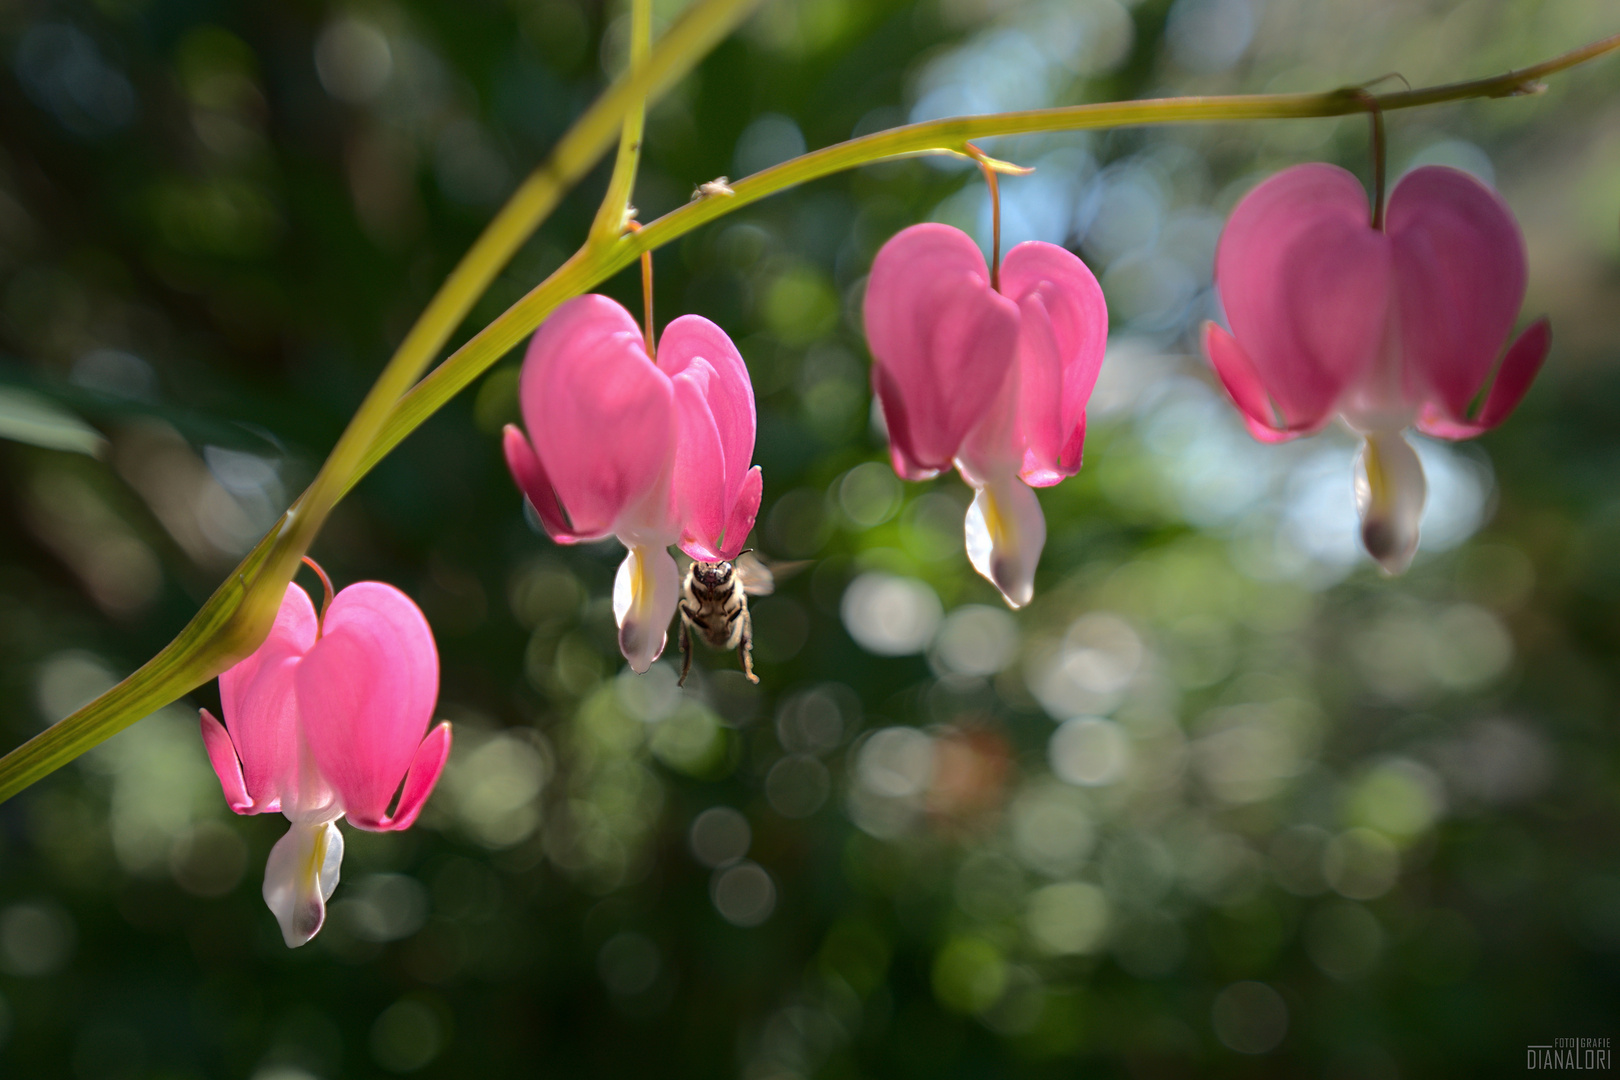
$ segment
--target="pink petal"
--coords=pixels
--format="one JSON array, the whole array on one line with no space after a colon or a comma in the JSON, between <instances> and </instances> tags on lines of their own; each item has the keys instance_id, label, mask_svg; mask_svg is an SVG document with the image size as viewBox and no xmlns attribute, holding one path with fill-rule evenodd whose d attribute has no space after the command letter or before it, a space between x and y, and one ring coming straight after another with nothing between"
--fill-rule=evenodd
<instances>
[{"instance_id":1,"label":"pink petal","mask_svg":"<svg viewBox=\"0 0 1620 1080\"><path fill-rule=\"evenodd\" d=\"M564 511L542 465L527 438L517 426L509 424L503 429L503 448L508 466L516 484L534 509L548 535L557 543L574 543L593 538L574 535L570 528Z\"/></svg>"},{"instance_id":2,"label":"pink petal","mask_svg":"<svg viewBox=\"0 0 1620 1080\"><path fill-rule=\"evenodd\" d=\"M725 484L724 495L728 505L736 499L752 461L757 423L754 393L746 364L728 335L714 323L700 316L688 315L676 319L665 329L659 343L657 360L659 368L674 378L699 360L705 361L711 370L705 396L723 447Z\"/></svg>"},{"instance_id":3,"label":"pink petal","mask_svg":"<svg viewBox=\"0 0 1620 1080\"><path fill-rule=\"evenodd\" d=\"M438 696L438 655L428 623L416 605L397 588L378 582L359 582L339 592L327 612L323 635L297 668L296 683L305 740L316 768L335 792L344 811L359 828L383 828L388 808L422 742Z\"/></svg>"},{"instance_id":4,"label":"pink petal","mask_svg":"<svg viewBox=\"0 0 1620 1080\"><path fill-rule=\"evenodd\" d=\"M1501 423L1516 409L1545 360L1551 345L1550 323L1542 318L1526 329L1508 350L1477 420L1473 422L1450 419L1432 403L1425 405L1416 425L1424 434L1453 440L1471 438Z\"/></svg>"},{"instance_id":5,"label":"pink petal","mask_svg":"<svg viewBox=\"0 0 1620 1080\"><path fill-rule=\"evenodd\" d=\"M715 562L732 560L739 554L756 521L762 497L762 477L760 467L755 466L744 475L742 488L731 508L722 539L712 544L694 536L682 536L680 548L693 560Z\"/></svg>"},{"instance_id":6,"label":"pink petal","mask_svg":"<svg viewBox=\"0 0 1620 1080\"><path fill-rule=\"evenodd\" d=\"M1270 420L1274 412L1251 361L1238 342L1214 322L1206 322L1204 328L1205 351L1229 395L1242 413L1250 432L1259 441L1273 443L1288 441L1312 430L1304 428L1296 430L1275 428Z\"/></svg>"},{"instance_id":7,"label":"pink petal","mask_svg":"<svg viewBox=\"0 0 1620 1080\"><path fill-rule=\"evenodd\" d=\"M965 436L957 452L956 465L965 482L974 487L982 486L991 477L1008 477L1022 468L1026 458L1020 412L1023 373L1022 364L1016 363L984 410L981 420Z\"/></svg>"},{"instance_id":8,"label":"pink petal","mask_svg":"<svg viewBox=\"0 0 1620 1080\"><path fill-rule=\"evenodd\" d=\"M228 804L233 811L239 814L256 813L277 807L255 807L247 791L238 757L226 729L205 709L200 709L201 731L210 762L220 781Z\"/></svg>"},{"instance_id":9,"label":"pink petal","mask_svg":"<svg viewBox=\"0 0 1620 1080\"><path fill-rule=\"evenodd\" d=\"M1083 412L1078 423L1070 433L1060 453L1055 467L1048 468L1036 461L1032 455L1027 455L1019 475L1025 484L1033 488L1041 488L1053 486L1065 479L1078 473L1082 464L1086 419Z\"/></svg>"},{"instance_id":10,"label":"pink petal","mask_svg":"<svg viewBox=\"0 0 1620 1080\"><path fill-rule=\"evenodd\" d=\"M1409 400L1433 399L1450 417L1461 418L1491 372L1517 317L1526 287L1527 265L1522 233L1504 201L1481 181L1459 170L1432 165L1414 170L1402 179L1390 196L1386 228L1393 245L1396 294Z\"/></svg>"},{"instance_id":11,"label":"pink petal","mask_svg":"<svg viewBox=\"0 0 1620 1080\"><path fill-rule=\"evenodd\" d=\"M762 473L759 466L753 466L745 475L727 523L719 553L722 559L729 561L735 559L741 551L757 519L762 499Z\"/></svg>"},{"instance_id":12,"label":"pink petal","mask_svg":"<svg viewBox=\"0 0 1620 1080\"><path fill-rule=\"evenodd\" d=\"M224 724L240 765L253 813L282 810L323 801L325 793L318 783L308 785L310 790L300 791L298 737L298 709L293 677L299 661L316 640L316 613L307 593L299 585L290 582L268 637L254 653L222 674L219 680Z\"/></svg>"},{"instance_id":13,"label":"pink petal","mask_svg":"<svg viewBox=\"0 0 1620 1080\"><path fill-rule=\"evenodd\" d=\"M689 542L711 548L717 545L727 519L726 449L708 399L711 384L719 380L706 360L696 358L673 378L676 418L676 447L673 479L676 507L681 520L683 545Z\"/></svg>"},{"instance_id":14,"label":"pink petal","mask_svg":"<svg viewBox=\"0 0 1620 1080\"><path fill-rule=\"evenodd\" d=\"M1343 390L1371 368L1383 343L1391 289L1391 259L1389 238L1370 228L1367 200L1359 182L1345 170L1322 163L1292 167L1262 183L1239 203L1229 219L1218 246L1215 275L1232 333L1251 360L1253 371L1277 407L1288 430L1309 430L1326 422Z\"/></svg>"},{"instance_id":15,"label":"pink petal","mask_svg":"<svg viewBox=\"0 0 1620 1080\"><path fill-rule=\"evenodd\" d=\"M669 379L647 356L638 326L623 306L603 296L588 294L563 303L539 328L530 343L521 376L520 393L525 423L535 452L577 537L595 537L637 529L676 531L667 483L675 452L673 392Z\"/></svg>"},{"instance_id":16,"label":"pink petal","mask_svg":"<svg viewBox=\"0 0 1620 1080\"><path fill-rule=\"evenodd\" d=\"M1058 476L1067 476L1076 474L1081 468L1083 450L1087 421L1086 412L1082 411L1060 454ZM1032 474L1025 477L1026 482L1035 487L1051 486L1048 482L1042 480L1038 483L1038 474ZM1050 483L1056 483L1055 477Z\"/></svg>"},{"instance_id":17,"label":"pink petal","mask_svg":"<svg viewBox=\"0 0 1620 1080\"><path fill-rule=\"evenodd\" d=\"M409 828L414 822L432 791L447 761L451 748L451 724L443 722L432 728L417 750L408 769L395 813L379 822L377 829L395 831Z\"/></svg>"},{"instance_id":18,"label":"pink petal","mask_svg":"<svg viewBox=\"0 0 1620 1080\"><path fill-rule=\"evenodd\" d=\"M889 437L891 463L897 475L905 481L926 481L938 475L943 466L923 466L914 456L912 445L912 416L898 381L879 363L874 362L871 371L873 391L882 413L885 429Z\"/></svg>"},{"instance_id":19,"label":"pink petal","mask_svg":"<svg viewBox=\"0 0 1620 1080\"><path fill-rule=\"evenodd\" d=\"M1074 475L1063 466L1064 455L1081 421L1106 351L1108 324L1106 302L1093 274L1078 257L1058 245L1028 241L1012 248L1001 267L1001 292L1020 304L1020 417L1027 458L1025 470L1029 475L1044 477ZM1078 470L1079 456L1077 448L1070 459ZM1039 487L1057 480L1046 479Z\"/></svg>"},{"instance_id":20,"label":"pink petal","mask_svg":"<svg viewBox=\"0 0 1620 1080\"><path fill-rule=\"evenodd\" d=\"M931 476L951 463L967 433L978 424L1015 363L1019 316L1016 304L989 289L987 268L976 244L961 231L941 224L920 224L901 231L884 245L875 258L864 301L864 323L874 361L873 384L884 411L897 471L907 479Z\"/></svg>"},{"instance_id":21,"label":"pink petal","mask_svg":"<svg viewBox=\"0 0 1620 1080\"><path fill-rule=\"evenodd\" d=\"M1518 406L1547 357L1551 346L1550 322L1542 317L1525 330L1509 349L1479 415L1479 422L1487 428L1495 427L1504 421Z\"/></svg>"}]
</instances>

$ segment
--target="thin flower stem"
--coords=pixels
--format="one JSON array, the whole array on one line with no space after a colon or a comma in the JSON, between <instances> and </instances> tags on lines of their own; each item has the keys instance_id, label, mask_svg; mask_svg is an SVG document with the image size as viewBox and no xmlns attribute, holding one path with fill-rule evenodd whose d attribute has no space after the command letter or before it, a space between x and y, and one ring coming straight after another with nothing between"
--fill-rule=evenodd
<instances>
[{"instance_id":1,"label":"thin flower stem","mask_svg":"<svg viewBox=\"0 0 1620 1080\"><path fill-rule=\"evenodd\" d=\"M317 640L321 637L324 631L324 617L334 598L334 590L331 580L322 567L314 560L307 555L302 557L301 562L312 570L318 577L323 585L324 593L323 601L317 617Z\"/></svg>"},{"instance_id":2,"label":"thin flower stem","mask_svg":"<svg viewBox=\"0 0 1620 1080\"><path fill-rule=\"evenodd\" d=\"M656 359L654 312L653 270L652 253L650 250L641 252L640 257L644 311L644 340L646 352L649 358ZM632 233L639 231L643 227L635 221L627 221L625 227L626 231Z\"/></svg>"},{"instance_id":3,"label":"thin flower stem","mask_svg":"<svg viewBox=\"0 0 1620 1080\"><path fill-rule=\"evenodd\" d=\"M1372 220L1371 225L1376 230L1382 230L1384 216L1386 188L1386 146L1383 113L1375 101L1370 110L1372 166L1374 177L1374 186Z\"/></svg>"},{"instance_id":4,"label":"thin flower stem","mask_svg":"<svg viewBox=\"0 0 1620 1080\"><path fill-rule=\"evenodd\" d=\"M1370 225L1375 230L1382 230L1384 217L1386 184L1386 144L1383 114L1378 98L1363 88L1359 92L1368 113L1370 125L1370 150L1373 191Z\"/></svg>"},{"instance_id":5,"label":"thin flower stem","mask_svg":"<svg viewBox=\"0 0 1620 1080\"><path fill-rule=\"evenodd\" d=\"M989 192L992 209L992 257L990 269L992 290L999 292L999 271L1001 242L1001 215L998 178L996 170L992 168L979 148L969 143L965 148L979 166L983 174Z\"/></svg>"}]
</instances>

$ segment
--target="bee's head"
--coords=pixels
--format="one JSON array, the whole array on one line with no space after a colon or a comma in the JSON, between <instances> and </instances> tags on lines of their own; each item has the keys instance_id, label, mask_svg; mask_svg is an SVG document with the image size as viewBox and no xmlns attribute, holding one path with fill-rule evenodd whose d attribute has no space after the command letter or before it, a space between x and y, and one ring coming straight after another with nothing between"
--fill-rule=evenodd
<instances>
[{"instance_id":1,"label":"bee's head","mask_svg":"<svg viewBox=\"0 0 1620 1080\"><path fill-rule=\"evenodd\" d=\"M694 562L693 569L694 577L705 586L716 587L724 584L731 578L733 571L730 562L700 562Z\"/></svg>"}]
</instances>

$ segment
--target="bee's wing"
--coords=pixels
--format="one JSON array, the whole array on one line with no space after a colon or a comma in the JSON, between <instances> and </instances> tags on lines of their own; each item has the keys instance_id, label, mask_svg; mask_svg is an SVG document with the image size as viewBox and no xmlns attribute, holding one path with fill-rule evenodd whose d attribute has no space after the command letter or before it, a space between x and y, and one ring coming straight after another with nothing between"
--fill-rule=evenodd
<instances>
[{"instance_id":1,"label":"bee's wing","mask_svg":"<svg viewBox=\"0 0 1620 1080\"><path fill-rule=\"evenodd\" d=\"M770 595L775 590L775 577L771 569L758 556L751 552L744 552L733 561L733 571L741 582L746 593L758 596Z\"/></svg>"},{"instance_id":2,"label":"bee's wing","mask_svg":"<svg viewBox=\"0 0 1620 1080\"><path fill-rule=\"evenodd\" d=\"M790 577L810 564L811 560L801 560L786 562L772 561L768 563L750 551L741 554L734 562L734 571L743 582L745 591L751 595L768 595L774 591L776 579Z\"/></svg>"}]
</instances>

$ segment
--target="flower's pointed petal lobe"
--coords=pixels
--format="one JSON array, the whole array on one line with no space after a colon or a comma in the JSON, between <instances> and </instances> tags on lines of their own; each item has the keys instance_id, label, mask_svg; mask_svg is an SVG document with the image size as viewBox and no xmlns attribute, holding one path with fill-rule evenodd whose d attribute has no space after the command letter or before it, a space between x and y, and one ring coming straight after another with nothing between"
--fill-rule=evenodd
<instances>
[{"instance_id":1,"label":"flower's pointed petal lobe","mask_svg":"<svg viewBox=\"0 0 1620 1080\"><path fill-rule=\"evenodd\" d=\"M929 480L937 476L944 466L925 466L912 456L912 413L896 379L882 364L874 363L872 367L872 381L873 393L879 404L885 428L889 436L891 462L896 473L901 479L917 482Z\"/></svg>"},{"instance_id":2,"label":"flower's pointed petal lobe","mask_svg":"<svg viewBox=\"0 0 1620 1080\"><path fill-rule=\"evenodd\" d=\"M1012 403L1015 418L1012 426L1013 456L1023 474L1050 473L1056 471L1060 454L1068 432L1064 427L1064 375L1061 348L1041 290L1033 290L1019 301L1021 320L1018 344L1018 364L1016 396Z\"/></svg>"},{"instance_id":3,"label":"flower's pointed petal lobe","mask_svg":"<svg viewBox=\"0 0 1620 1080\"><path fill-rule=\"evenodd\" d=\"M1033 596L1034 577L1046 536L1044 516L1034 491L1014 478L1004 477L980 486L966 516L965 535L967 554L976 570L999 589L1009 606L1017 608L1027 604Z\"/></svg>"},{"instance_id":4,"label":"flower's pointed petal lobe","mask_svg":"<svg viewBox=\"0 0 1620 1080\"><path fill-rule=\"evenodd\" d=\"M1039 474L1026 475L1025 481L1033 487L1042 487L1049 486L1064 477L1075 475L1081 469L1087 422L1086 412L1082 410L1077 424L1073 428L1060 454L1058 471L1049 478Z\"/></svg>"},{"instance_id":5,"label":"flower's pointed petal lobe","mask_svg":"<svg viewBox=\"0 0 1620 1080\"><path fill-rule=\"evenodd\" d=\"M1528 327L1508 349L1479 416L1479 422L1486 428L1493 428L1506 420L1519 405L1549 354L1552 341L1549 319L1541 318Z\"/></svg>"},{"instance_id":6,"label":"flower's pointed petal lobe","mask_svg":"<svg viewBox=\"0 0 1620 1080\"><path fill-rule=\"evenodd\" d=\"M1356 461L1355 492L1364 548L1389 575L1401 574L1408 567L1418 546L1419 532L1426 496L1426 482L1419 458L1401 432L1370 432Z\"/></svg>"},{"instance_id":7,"label":"flower's pointed petal lobe","mask_svg":"<svg viewBox=\"0 0 1620 1080\"><path fill-rule=\"evenodd\" d=\"M864 299L864 323L874 362L873 384L883 408L898 473L909 478L934 473L950 465L965 437L979 422L1015 363L1019 316L1016 303L990 289L988 271L977 245L963 232L948 226L930 223L908 227L886 242L874 260Z\"/></svg>"},{"instance_id":8,"label":"flower's pointed petal lobe","mask_svg":"<svg viewBox=\"0 0 1620 1080\"><path fill-rule=\"evenodd\" d=\"M736 500L732 505L722 538L717 538L713 544L696 535L684 534L679 543L681 550L694 560L712 562L729 561L737 557L756 521L762 497L762 474L759 466L755 466L743 475L743 483Z\"/></svg>"},{"instance_id":9,"label":"flower's pointed petal lobe","mask_svg":"<svg viewBox=\"0 0 1620 1080\"><path fill-rule=\"evenodd\" d=\"M1314 427L1297 430L1276 429L1260 423L1245 414L1244 422L1252 437L1260 442L1270 444L1284 443L1320 430L1331 417L1324 418L1323 422Z\"/></svg>"},{"instance_id":10,"label":"flower's pointed petal lobe","mask_svg":"<svg viewBox=\"0 0 1620 1080\"><path fill-rule=\"evenodd\" d=\"M753 457L757 423L754 394L746 364L731 339L719 326L702 316L686 315L671 322L660 339L657 361L659 368L674 378L700 358L712 370L706 386L706 401L722 446L724 479L723 496L727 505L735 501Z\"/></svg>"},{"instance_id":11,"label":"flower's pointed petal lobe","mask_svg":"<svg viewBox=\"0 0 1620 1080\"><path fill-rule=\"evenodd\" d=\"M397 808L393 815L384 818L375 827L375 831L399 831L411 827L432 791L445 765L451 749L452 735L450 722L442 722L432 728L417 750L407 771ZM356 821L363 828L368 827Z\"/></svg>"},{"instance_id":12,"label":"flower's pointed petal lobe","mask_svg":"<svg viewBox=\"0 0 1620 1080\"><path fill-rule=\"evenodd\" d=\"M1392 243L1400 333L1406 365L1406 393L1414 400L1431 399L1450 417L1460 420L1488 377L1517 318L1527 283L1527 261L1522 233L1504 201L1484 183L1461 170L1428 165L1410 172L1397 184L1389 200L1386 229Z\"/></svg>"},{"instance_id":13,"label":"flower's pointed petal lobe","mask_svg":"<svg viewBox=\"0 0 1620 1080\"><path fill-rule=\"evenodd\" d=\"M210 762L220 781L227 803L233 811L239 814L260 813L263 808L255 807L248 793L237 753L224 726L206 709L199 709L201 732Z\"/></svg>"},{"instance_id":14,"label":"flower's pointed petal lobe","mask_svg":"<svg viewBox=\"0 0 1620 1080\"><path fill-rule=\"evenodd\" d=\"M524 433L515 425L507 424L503 431L503 449L508 466L516 484L534 509L548 535L557 543L575 543L587 538L574 534L543 466Z\"/></svg>"},{"instance_id":15,"label":"flower's pointed petal lobe","mask_svg":"<svg viewBox=\"0 0 1620 1080\"><path fill-rule=\"evenodd\" d=\"M1238 407L1252 435L1261 442L1276 443L1288 441L1307 433L1311 429L1289 430L1275 427L1272 421L1273 411L1266 396L1266 391L1250 359L1241 346L1229 333L1213 322L1206 322L1204 328L1204 344L1206 353L1229 396Z\"/></svg>"},{"instance_id":16,"label":"flower's pointed petal lobe","mask_svg":"<svg viewBox=\"0 0 1620 1080\"><path fill-rule=\"evenodd\" d=\"M275 844L267 862L263 887L263 898L279 923L287 946L293 948L303 945L315 936L324 922L326 901L330 899L339 879L344 846L342 834L332 822L294 823L287 833Z\"/></svg>"},{"instance_id":17,"label":"flower's pointed petal lobe","mask_svg":"<svg viewBox=\"0 0 1620 1080\"><path fill-rule=\"evenodd\" d=\"M316 613L307 593L295 583L289 583L269 635L254 653L219 676L223 720L241 765L246 789L255 813L294 807L302 802L321 801L323 791L299 792L298 711L293 677L301 658L315 642L317 627Z\"/></svg>"},{"instance_id":18,"label":"flower's pointed petal lobe","mask_svg":"<svg viewBox=\"0 0 1620 1080\"><path fill-rule=\"evenodd\" d=\"M427 730L438 695L439 661L431 630L419 608L402 591L381 582L358 582L339 592L325 615L323 635L297 669L297 692L304 723L304 737L315 765L354 824L367 829L379 828Z\"/></svg>"},{"instance_id":19,"label":"flower's pointed petal lobe","mask_svg":"<svg viewBox=\"0 0 1620 1080\"><path fill-rule=\"evenodd\" d=\"M1206 321L1204 325L1204 342L1205 350L1223 386L1234 403L1248 419L1265 427L1273 427L1273 413L1263 384L1252 362L1239 343L1226 331L1213 321Z\"/></svg>"},{"instance_id":20,"label":"flower's pointed petal lobe","mask_svg":"<svg viewBox=\"0 0 1620 1080\"><path fill-rule=\"evenodd\" d=\"M1416 427L1425 434L1453 440L1471 438L1500 424L1515 410L1547 357L1551 343L1550 323L1544 317L1526 329L1508 350L1477 419L1473 421L1454 421L1432 402L1425 405L1418 418Z\"/></svg>"},{"instance_id":21,"label":"flower's pointed petal lobe","mask_svg":"<svg viewBox=\"0 0 1620 1080\"><path fill-rule=\"evenodd\" d=\"M1029 462L1025 467L1026 476L1063 472L1065 452L1079 427L1106 352L1108 322L1106 302L1095 276L1076 255L1057 245L1035 241L1015 245L1001 265L1000 291L1019 304L1021 316L1019 359L1021 369L1020 416ZM1056 481L1043 479L1040 487Z\"/></svg>"},{"instance_id":22,"label":"flower's pointed petal lobe","mask_svg":"<svg viewBox=\"0 0 1620 1080\"><path fill-rule=\"evenodd\" d=\"M632 546L620 566L615 579L613 601L621 651L635 673L645 673L662 652L667 640L667 630L676 608L679 590L679 574L673 559L664 548Z\"/></svg>"},{"instance_id":23,"label":"flower's pointed petal lobe","mask_svg":"<svg viewBox=\"0 0 1620 1080\"><path fill-rule=\"evenodd\" d=\"M757 519L762 499L762 472L759 466L754 466L744 474L743 481L732 508L719 552L720 557L726 561L734 560L740 553Z\"/></svg>"},{"instance_id":24,"label":"flower's pointed petal lobe","mask_svg":"<svg viewBox=\"0 0 1620 1080\"><path fill-rule=\"evenodd\" d=\"M539 328L530 342L519 385L526 429L575 536L592 538L633 529L675 532L667 482L674 451L673 391L668 377L647 357L643 340L634 320L621 305L603 296L588 294L563 303Z\"/></svg>"},{"instance_id":25,"label":"flower's pointed petal lobe","mask_svg":"<svg viewBox=\"0 0 1620 1080\"><path fill-rule=\"evenodd\" d=\"M1357 179L1341 168L1324 164L1306 164L1287 169L1254 188L1234 209L1218 244L1215 275L1232 333L1252 362L1253 372L1279 410L1286 430L1306 430L1326 423L1342 390L1373 365L1383 341L1391 290L1391 257L1388 237L1370 227L1366 197Z\"/></svg>"},{"instance_id":26,"label":"flower's pointed petal lobe","mask_svg":"<svg viewBox=\"0 0 1620 1080\"><path fill-rule=\"evenodd\" d=\"M729 506L727 497L725 448L708 397L711 385L718 381L713 368L703 358L695 358L673 379L676 416L676 449L673 479L676 507L680 516L682 541L714 549L725 527Z\"/></svg>"}]
</instances>

